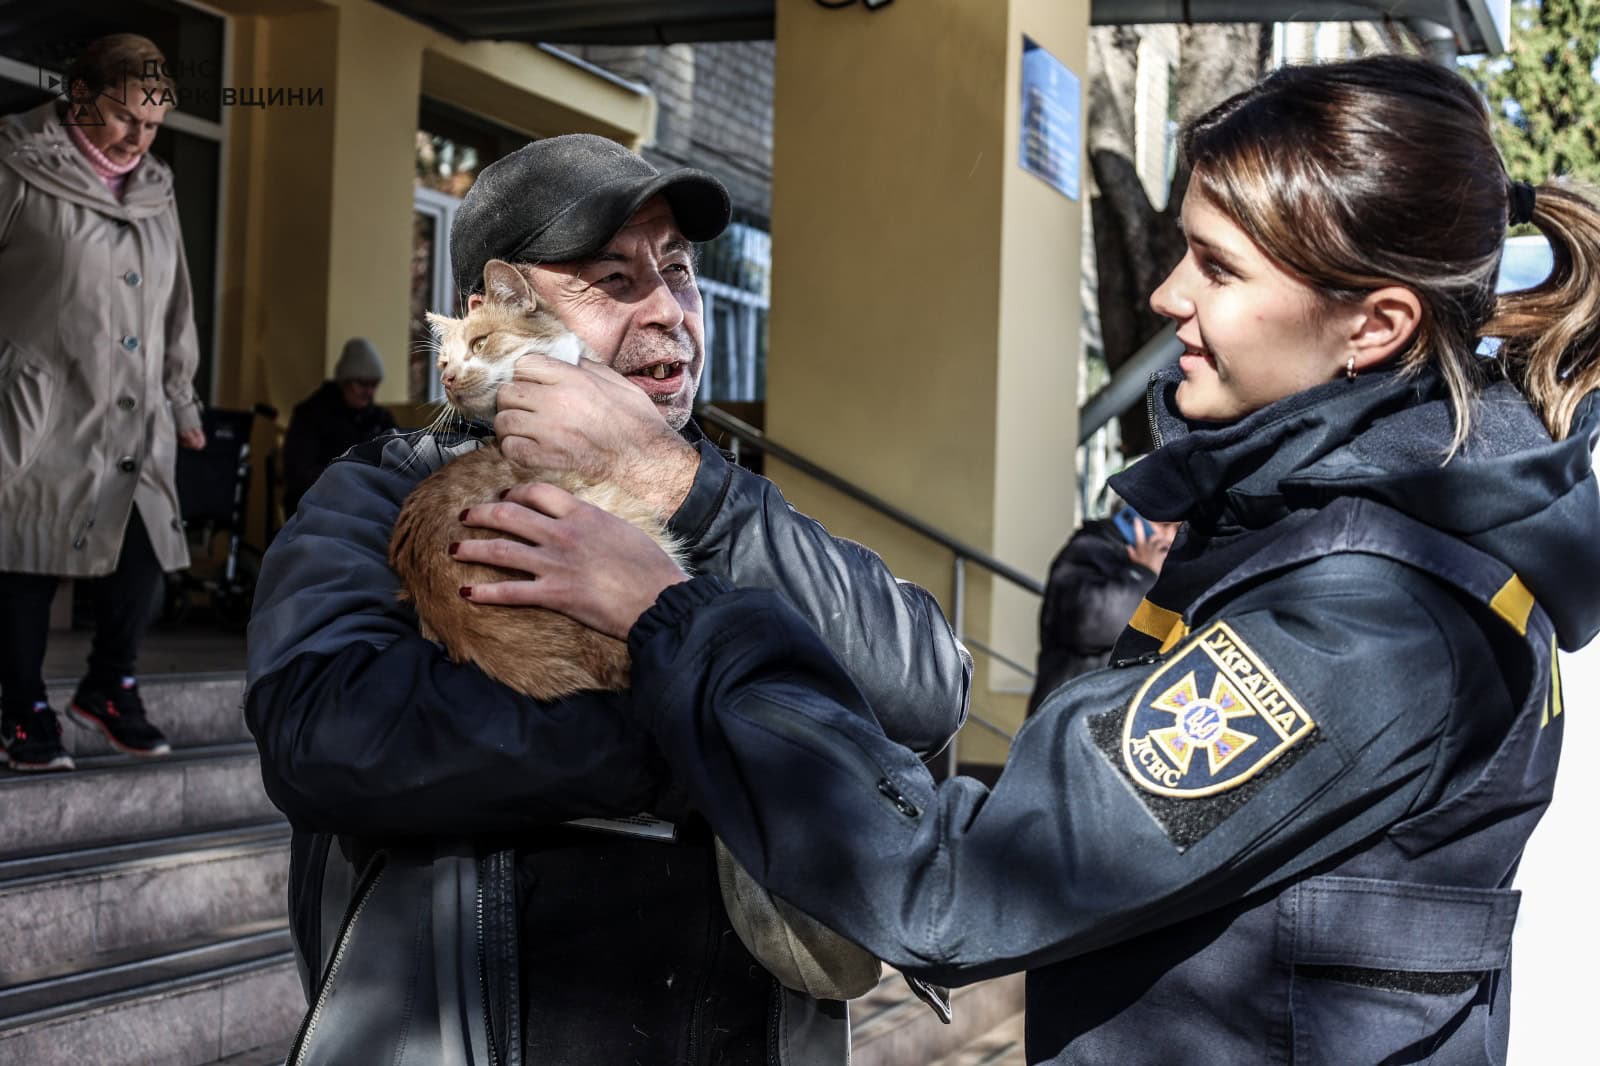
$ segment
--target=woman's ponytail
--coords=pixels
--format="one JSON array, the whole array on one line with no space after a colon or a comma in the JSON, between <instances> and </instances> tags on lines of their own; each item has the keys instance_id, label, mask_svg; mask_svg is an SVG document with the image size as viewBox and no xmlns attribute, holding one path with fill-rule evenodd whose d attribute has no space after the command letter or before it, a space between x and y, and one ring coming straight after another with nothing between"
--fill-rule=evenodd
<instances>
[{"instance_id":1,"label":"woman's ponytail","mask_svg":"<svg viewBox=\"0 0 1600 1066\"><path fill-rule=\"evenodd\" d=\"M1564 180L1545 182L1532 190L1532 223L1548 239L1555 263L1548 279L1532 289L1503 295L1496 301L1494 315L1481 332L1503 341L1498 355L1509 378L1521 389L1556 440L1568 435L1579 400L1600 387L1600 207L1589 188Z\"/></svg>"}]
</instances>

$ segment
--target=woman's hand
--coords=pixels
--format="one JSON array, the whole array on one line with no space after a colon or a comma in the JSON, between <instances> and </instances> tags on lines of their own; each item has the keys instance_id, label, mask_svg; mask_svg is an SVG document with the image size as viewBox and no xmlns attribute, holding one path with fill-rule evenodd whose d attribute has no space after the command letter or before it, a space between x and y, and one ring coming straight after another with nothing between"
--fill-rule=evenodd
<instances>
[{"instance_id":1,"label":"woman's hand","mask_svg":"<svg viewBox=\"0 0 1600 1066\"><path fill-rule=\"evenodd\" d=\"M460 594L475 603L517 606L538 606L555 610L606 635L625 640L631 627L668 586L689 579L678 566L644 531L548 483L529 483L512 488L500 503L470 507L463 515L463 525L500 530L526 541L471 539L450 546L452 555L458 560L522 571L530 575L528 580L508 580L463 587Z\"/></svg>"},{"instance_id":2,"label":"woman's hand","mask_svg":"<svg viewBox=\"0 0 1600 1066\"><path fill-rule=\"evenodd\" d=\"M177 441L182 447L192 450L201 450L205 447L206 441L203 429L199 427L195 427L177 432Z\"/></svg>"}]
</instances>

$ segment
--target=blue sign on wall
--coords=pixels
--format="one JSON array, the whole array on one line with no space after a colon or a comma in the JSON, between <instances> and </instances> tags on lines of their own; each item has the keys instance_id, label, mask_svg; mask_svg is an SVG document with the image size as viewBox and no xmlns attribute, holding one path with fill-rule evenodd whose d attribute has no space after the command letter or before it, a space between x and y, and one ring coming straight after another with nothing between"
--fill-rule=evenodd
<instances>
[{"instance_id":1,"label":"blue sign on wall","mask_svg":"<svg viewBox=\"0 0 1600 1066\"><path fill-rule=\"evenodd\" d=\"M1020 164L1075 201L1079 198L1080 120L1080 79L1051 54L1025 35L1021 65L1021 105Z\"/></svg>"}]
</instances>

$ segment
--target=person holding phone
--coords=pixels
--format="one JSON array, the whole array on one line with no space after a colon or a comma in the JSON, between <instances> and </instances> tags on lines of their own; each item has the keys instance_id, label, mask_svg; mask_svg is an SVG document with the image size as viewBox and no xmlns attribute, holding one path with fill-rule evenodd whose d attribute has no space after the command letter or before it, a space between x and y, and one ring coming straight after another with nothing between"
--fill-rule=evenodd
<instances>
[{"instance_id":1,"label":"person holding phone","mask_svg":"<svg viewBox=\"0 0 1600 1066\"><path fill-rule=\"evenodd\" d=\"M1051 562L1039 618L1039 651L1034 685L1026 711L1030 717L1050 693L1071 678L1107 666L1113 646L1146 593L1155 582L1180 524L1148 521L1130 507L1122 504L1110 518L1091 520L1078 529Z\"/></svg>"}]
</instances>

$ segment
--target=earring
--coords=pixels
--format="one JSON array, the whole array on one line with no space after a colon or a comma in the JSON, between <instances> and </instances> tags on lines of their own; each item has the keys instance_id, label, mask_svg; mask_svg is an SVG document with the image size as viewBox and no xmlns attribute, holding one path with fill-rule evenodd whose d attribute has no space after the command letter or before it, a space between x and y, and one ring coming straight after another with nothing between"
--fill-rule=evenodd
<instances>
[{"instance_id":1,"label":"earring","mask_svg":"<svg viewBox=\"0 0 1600 1066\"><path fill-rule=\"evenodd\" d=\"M1355 359L1353 355L1349 357L1345 370L1347 380L1352 381L1356 380L1357 374L1355 367Z\"/></svg>"}]
</instances>

